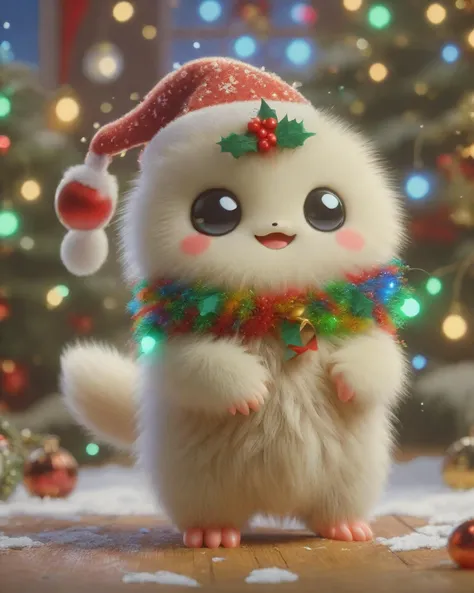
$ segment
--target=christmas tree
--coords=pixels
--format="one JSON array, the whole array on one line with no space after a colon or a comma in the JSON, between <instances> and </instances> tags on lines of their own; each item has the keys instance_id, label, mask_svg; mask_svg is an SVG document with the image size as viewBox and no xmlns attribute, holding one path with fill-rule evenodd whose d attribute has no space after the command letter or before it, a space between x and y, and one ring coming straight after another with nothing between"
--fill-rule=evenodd
<instances>
[{"instance_id":1,"label":"christmas tree","mask_svg":"<svg viewBox=\"0 0 474 593\"><path fill-rule=\"evenodd\" d=\"M407 213L408 243L404 256L413 270L408 277L416 289L415 298L408 303L405 312L412 319L402 334L415 377L415 386L409 392L417 394L417 380L441 365L473 359L474 349L473 285L474 241L474 85L472 76L474 57L474 2L467 0L438 3L420 0L413 2L370 2L359 0L342 0L336 32L321 36L321 58L311 82L303 82L301 90L317 104L335 111L353 122L373 139L390 167L397 171L393 177ZM419 441L450 442L456 429L447 417L437 415L423 381L420 397L410 398L400 412L406 438ZM452 397L446 397L435 388L439 381L429 381L439 401L450 402L464 410L469 401L452 383Z\"/></svg>"},{"instance_id":2,"label":"christmas tree","mask_svg":"<svg viewBox=\"0 0 474 593\"><path fill-rule=\"evenodd\" d=\"M59 249L64 230L56 219L54 211L54 193L64 169L81 159L70 135L59 129L52 110L53 98L46 95L37 82L36 74L27 67L12 63L0 67L0 358L0 414L5 415L19 428L28 427L41 432L53 430L63 437L63 444L81 461L107 454L74 426L57 395L60 352L67 343L91 334L100 339L117 340L126 320L124 303L126 295L117 290L115 276L106 271L99 277L86 281L68 274L60 260Z\"/></svg>"}]
</instances>

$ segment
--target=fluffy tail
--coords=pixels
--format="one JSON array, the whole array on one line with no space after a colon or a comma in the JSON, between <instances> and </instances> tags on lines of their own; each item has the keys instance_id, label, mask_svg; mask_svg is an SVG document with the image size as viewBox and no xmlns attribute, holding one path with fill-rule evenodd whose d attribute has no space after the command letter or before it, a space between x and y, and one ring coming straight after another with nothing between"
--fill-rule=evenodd
<instances>
[{"instance_id":1,"label":"fluffy tail","mask_svg":"<svg viewBox=\"0 0 474 593\"><path fill-rule=\"evenodd\" d=\"M123 448L129 448L136 441L136 401L134 395L137 384L137 367L135 361L122 355L115 349L97 344L69 346L61 356L61 388L66 404L78 422L88 429L102 441Z\"/></svg>"}]
</instances>

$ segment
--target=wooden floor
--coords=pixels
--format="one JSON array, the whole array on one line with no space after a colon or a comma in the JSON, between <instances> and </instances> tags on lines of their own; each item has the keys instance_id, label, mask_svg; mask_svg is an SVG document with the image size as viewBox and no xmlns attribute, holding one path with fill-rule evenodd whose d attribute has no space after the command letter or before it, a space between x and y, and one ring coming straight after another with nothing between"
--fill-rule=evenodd
<instances>
[{"instance_id":1,"label":"wooden floor","mask_svg":"<svg viewBox=\"0 0 474 593\"><path fill-rule=\"evenodd\" d=\"M154 518L130 517L117 518L87 517L80 522L18 517L0 525L0 532L10 536L29 535L34 539L35 533L68 529L68 542L47 544L37 548L17 550L0 550L0 593L123 593L161 591L189 591L189 587L154 584L124 584L122 578L125 572L153 572L164 570L195 578L204 590L238 592L260 592L289 591L323 593L401 593L474 593L474 572L458 570L450 565L446 550L392 553L387 547L375 544L347 544L318 539L308 533L261 530L245 536L242 548L235 550L193 550L182 548L180 535ZM407 534L426 522L412 518L389 516L377 520L373 525L376 537L390 537ZM300 579L293 583L271 584L246 584L245 579L253 569L278 566L298 574ZM78 530L92 528L92 541L86 545L84 535L78 535ZM142 528L150 529L150 533L139 533ZM217 557L225 559L218 562L211 560Z\"/></svg>"}]
</instances>

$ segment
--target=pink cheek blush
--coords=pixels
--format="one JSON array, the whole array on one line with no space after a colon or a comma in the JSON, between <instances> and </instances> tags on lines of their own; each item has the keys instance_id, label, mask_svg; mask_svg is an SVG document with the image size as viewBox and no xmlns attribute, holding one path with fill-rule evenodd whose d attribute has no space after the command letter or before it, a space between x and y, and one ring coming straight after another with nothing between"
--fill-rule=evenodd
<instances>
[{"instance_id":1,"label":"pink cheek blush","mask_svg":"<svg viewBox=\"0 0 474 593\"><path fill-rule=\"evenodd\" d=\"M342 229L336 233L336 240L339 245L345 249L349 251L359 252L363 249L365 245L365 241L362 235L354 230L348 229Z\"/></svg>"},{"instance_id":2,"label":"pink cheek blush","mask_svg":"<svg viewBox=\"0 0 474 593\"><path fill-rule=\"evenodd\" d=\"M206 251L210 246L211 242L211 238L205 235L199 234L195 234L187 236L183 239L180 245L181 251L185 254L191 256L196 256L200 255Z\"/></svg>"}]
</instances>

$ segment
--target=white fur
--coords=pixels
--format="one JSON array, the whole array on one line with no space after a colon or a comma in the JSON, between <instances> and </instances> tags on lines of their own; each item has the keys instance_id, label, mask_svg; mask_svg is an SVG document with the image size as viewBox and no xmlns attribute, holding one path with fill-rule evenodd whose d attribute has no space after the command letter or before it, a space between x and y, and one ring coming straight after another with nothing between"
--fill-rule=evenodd
<instances>
[{"instance_id":1,"label":"white fur","mask_svg":"<svg viewBox=\"0 0 474 593\"><path fill-rule=\"evenodd\" d=\"M111 348L97 344L87 345L77 344L66 349L61 356L61 375L60 382L67 406L81 424L92 430L100 439L120 447L130 447L135 440L136 430L136 406L134 395L137 385L137 368L134 362Z\"/></svg>"},{"instance_id":2,"label":"white fur","mask_svg":"<svg viewBox=\"0 0 474 593\"><path fill-rule=\"evenodd\" d=\"M91 231L68 231L61 244L60 254L63 262L68 271L77 276L85 276L93 274L98 271L105 262L107 258L109 249L107 234L101 229Z\"/></svg>"},{"instance_id":3,"label":"white fur","mask_svg":"<svg viewBox=\"0 0 474 593\"><path fill-rule=\"evenodd\" d=\"M56 213L63 226L69 228L66 222L62 219L58 210L58 202L62 189L69 183L74 182L78 182L88 187L98 190L103 196L107 196L113 203L113 207L110 215L101 225L102 229L110 222L115 210L118 197L118 186L116 178L101 167L94 168L91 164L95 161L88 159L88 164L84 164L73 166L66 170L55 194L55 207Z\"/></svg>"},{"instance_id":4,"label":"white fur","mask_svg":"<svg viewBox=\"0 0 474 593\"><path fill-rule=\"evenodd\" d=\"M251 343L247 350L238 339L214 341L206 337L190 336L169 340L160 359L144 358L139 365L139 447L141 462L152 479L162 504L179 528L218 526L243 527L254 513L299 516L314 530L334 523L366 518L382 489L388 470L391 439L391 412L403 385L404 360L396 341L375 328L364 335L328 340L319 339L319 348L285 364L281 342L271 338ZM305 105L272 103L278 114L303 119L306 130L317 133L300 148L267 155L247 155L237 160L221 152L216 143L220 137L243 129L259 107L257 102L226 104L191 113L170 124L151 141L143 156L141 173L122 218L122 241L126 277L135 279L168 277L191 281L198 279L233 289L250 286L258 290L315 286L361 269L384 264L397 254L402 237L401 215L396 197L366 142L340 122ZM112 402L104 393L115 392L116 406L130 410L133 387L126 381L116 382L122 359L108 360L97 353L76 373L72 362L63 371L65 392L70 402L81 402L87 425L103 433L106 420L94 402ZM189 211L196 196L209 187L225 187L237 194L243 207L242 222L233 233L212 240L210 248L198 257L183 256L179 243L193 231ZM318 233L306 223L302 205L310 189L329 186L344 199L347 211L346 227L363 235L366 246L359 252L347 251L336 242L336 233ZM278 222L280 231L296 234L296 239L284 250L272 251L262 246L253 235L273 232L272 222ZM266 400L261 410L246 417L228 415L226 407L255 395L265 382ZM357 395L348 404L338 401L330 371L341 373ZM81 395L85 373L101 374L95 399L91 388L89 400ZM108 429L113 439L117 432Z\"/></svg>"}]
</instances>

